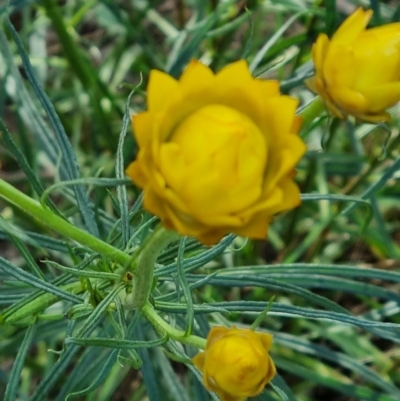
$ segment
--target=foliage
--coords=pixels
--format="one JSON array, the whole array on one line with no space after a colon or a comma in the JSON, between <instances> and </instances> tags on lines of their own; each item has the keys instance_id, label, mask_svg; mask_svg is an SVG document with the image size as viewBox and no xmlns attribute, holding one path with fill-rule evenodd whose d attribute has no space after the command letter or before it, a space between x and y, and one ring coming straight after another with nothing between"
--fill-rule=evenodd
<instances>
[{"instance_id":1,"label":"foliage","mask_svg":"<svg viewBox=\"0 0 400 401\"><path fill-rule=\"evenodd\" d=\"M374 125L334 119L316 103L302 81L312 74L311 45L320 32L332 33L357 4L374 9L373 26L400 20L400 6L395 2L361 1L261 0L186 0L100 0L56 2L52 0L12 0L0 6L0 168L0 392L6 401L85 400L176 401L219 399L203 387L201 375L189 360L199 351L212 325L249 328L258 317L259 330L274 334L271 356L279 373L256 400L328 400L397 401L400 397L399 353L400 257L399 192L399 109L393 108L391 123ZM297 181L303 194L300 208L274 217L267 240L254 242L228 234L219 244L208 248L191 238L164 237L157 219L143 210L140 191L125 178L124 170L138 151L129 127L129 115L144 110L146 86L151 69L159 69L177 77L193 57L217 70L244 57L256 77L280 80L282 92L299 98L304 121L301 136L309 148L298 167ZM152 259L155 263L154 280L151 266L143 287L134 279L135 267ZM137 292L143 294L145 305L140 313L131 302Z\"/></svg>"}]
</instances>

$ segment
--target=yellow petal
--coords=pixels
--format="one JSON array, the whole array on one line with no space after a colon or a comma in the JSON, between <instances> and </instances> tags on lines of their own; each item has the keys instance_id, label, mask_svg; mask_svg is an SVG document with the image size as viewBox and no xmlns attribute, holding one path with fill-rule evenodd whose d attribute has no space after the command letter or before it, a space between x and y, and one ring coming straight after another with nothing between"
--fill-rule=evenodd
<instances>
[{"instance_id":1,"label":"yellow petal","mask_svg":"<svg viewBox=\"0 0 400 401\"><path fill-rule=\"evenodd\" d=\"M125 171L126 175L132 179L136 185L140 187L140 188L144 188L146 185L148 181L147 175L144 173L141 167L141 163L137 161L133 161L135 162L130 163L126 170Z\"/></svg>"},{"instance_id":2,"label":"yellow petal","mask_svg":"<svg viewBox=\"0 0 400 401\"><path fill-rule=\"evenodd\" d=\"M167 106L175 97L178 92L179 94L179 85L177 81L169 75L165 73L158 70L152 70L150 73L149 81L147 89L147 100L148 110L151 112L155 112L159 111L164 110Z\"/></svg>"},{"instance_id":3,"label":"yellow petal","mask_svg":"<svg viewBox=\"0 0 400 401\"><path fill-rule=\"evenodd\" d=\"M286 178L280 181L279 186L285 195L282 202L273 212L274 214L280 212L292 209L296 207L301 204L300 192L299 187L294 183L292 179Z\"/></svg>"},{"instance_id":4,"label":"yellow petal","mask_svg":"<svg viewBox=\"0 0 400 401\"><path fill-rule=\"evenodd\" d=\"M330 95L325 92L322 92L326 95L324 96L320 96L322 97L325 104L329 111L336 117L340 119L344 119L347 117L348 113L346 113L338 108L338 107L333 101Z\"/></svg>"},{"instance_id":5,"label":"yellow petal","mask_svg":"<svg viewBox=\"0 0 400 401\"><path fill-rule=\"evenodd\" d=\"M382 46L366 53L356 52L355 57L355 67L357 71L353 85L353 88L363 93L371 86L375 86L400 80L400 48L398 49L385 50Z\"/></svg>"},{"instance_id":6,"label":"yellow petal","mask_svg":"<svg viewBox=\"0 0 400 401\"><path fill-rule=\"evenodd\" d=\"M391 120L391 115L387 112L380 112L382 113L370 114L359 114L355 115L356 118L362 121L373 123L376 123L387 122Z\"/></svg>"},{"instance_id":7,"label":"yellow petal","mask_svg":"<svg viewBox=\"0 0 400 401\"><path fill-rule=\"evenodd\" d=\"M179 81L180 90L182 94L182 98L179 105L180 109L178 114L183 118L192 112L210 103L218 103L218 94L215 90L215 82L216 78L211 69L196 60L192 60L188 66L184 71ZM175 113L178 111L175 110L170 113Z\"/></svg>"},{"instance_id":8,"label":"yellow petal","mask_svg":"<svg viewBox=\"0 0 400 401\"><path fill-rule=\"evenodd\" d=\"M247 62L244 60L240 60L230 64L221 69L216 75L216 85L222 88L227 87L231 87L233 83L238 82L242 82L245 86L245 84L254 80L249 70Z\"/></svg>"},{"instance_id":9,"label":"yellow petal","mask_svg":"<svg viewBox=\"0 0 400 401\"><path fill-rule=\"evenodd\" d=\"M267 353L270 349L272 344L273 338L274 337L270 334L266 333L256 332L255 334L257 335L262 343L265 350Z\"/></svg>"},{"instance_id":10,"label":"yellow petal","mask_svg":"<svg viewBox=\"0 0 400 401\"><path fill-rule=\"evenodd\" d=\"M157 195L152 189L151 187L147 187L145 192L144 190L143 204L146 209L147 210L153 214L158 216L162 219L165 218L166 214L165 210L164 203Z\"/></svg>"},{"instance_id":11,"label":"yellow petal","mask_svg":"<svg viewBox=\"0 0 400 401\"><path fill-rule=\"evenodd\" d=\"M392 106L397 103L400 99L400 82L394 82L376 86L372 86L368 88L363 89L363 94L369 101L369 106L368 110L372 113L376 113L386 109Z\"/></svg>"},{"instance_id":12,"label":"yellow petal","mask_svg":"<svg viewBox=\"0 0 400 401\"><path fill-rule=\"evenodd\" d=\"M143 112L132 116L131 119L136 140L140 148L146 148L150 142L152 138L152 133L154 129L153 124L154 118L153 114L147 112Z\"/></svg>"},{"instance_id":13,"label":"yellow petal","mask_svg":"<svg viewBox=\"0 0 400 401\"><path fill-rule=\"evenodd\" d=\"M223 68L216 76L215 85L218 89L219 97L219 102L230 107L234 108L253 119L257 125L261 119L262 120L265 107L265 99L279 95L279 83L276 81L263 81L252 77L250 73L246 62L242 60Z\"/></svg>"},{"instance_id":14,"label":"yellow petal","mask_svg":"<svg viewBox=\"0 0 400 401\"><path fill-rule=\"evenodd\" d=\"M202 371L204 366L205 358L206 353L204 352L199 352L193 359L192 357L192 361L197 368Z\"/></svg>"},{"instance_id":15,"label":"yellow petal","mask_svg":"<svg viewBox=\"0 0 400 401\"><path fill-rule=\"evenodd\" d=\"M364 30L368 24L373 15L373 11L371 10L364 11L362 8L358 8L355 12L350 15L341 25L332 37L331 42L332 46L340 44L348 44L355 40Z\"/></svg>"},{"instance_id":16,"label":"yellow petal","mask_svg":"<svg viewBox=\"0 0 400 401\"><path fill-rule=\"evenodd\" d=\"M248 398L247 397L243 397L237 396L223 392L218 392L218 395L221 401L244 401Z\"/></svg>"},{"instance_id":17,"label":"yellow petal","mask_svg":"<svg viewBox=\"0 0 400 401\"><path fill-rule=\"evenodd\" d=\"M332 45L332 44L327 52L323 70L324 84L330 88L337 85L350 87L354 82L357 72L357 65L355 65L355 58L353 50L351 46L347 44Z\"/></svg>"},{"instance_id":18,"label":"yellow petal","mask_svg":"<svg viewBox=\"0 0 400 401\"><path fill-rule=\"evenodd\" d=\"M297 135L300 131L300 129L302 125L303 121L303 117L296 115L294 118L291 130L291 134L292 133ZM303 143L304 147L305 149L305 145Z\"/></svg>"},{"instance_id":19,"label":"yellow petal","mask_svg":"<svg viewBox=\"0 0 400 401\"><path fill-rule=\"evenodd\" d=\"M318 93L318 91L316 85L316 81L315 77L311 77L304 80L304 82L306 85L312 92L317 93Z\"/></svg>"},{"instance_id":20,"label":"yellow petal","mask_svg":"<svg viewBox=\"0 0 400 401\"><path fill-rule=\"evenodd\" d=\"M263 125L266 136L269 152L275 152L275 149L281 146L289 140L288 137L290 134L293 126L295 113L298 104L298 100L284 95L277 98L266 99L265 102L264 118Z\"/></svg>"},{"instance_id":21,"label":"yellow petal","mask_svg":"<svg viewBox=\"0 0 400 401\"><path fill-rule=\"evenodd\" d=\"M276 367L271 357L268 356L268 364L269 362L268 372L267 376L266 376L262 387L263 387L271 381L275 376L277 372Z\"/></svg>"},{"instance_id":22,"label":"yellow petal","mask_svg":"<svg viewBox=\"0 0 400 401\"><path fill-rule=\"evenodd\" d=\"M273 80L262 80L258 79L254 82L256 82L257 86L259 86L260 90L264 97L275 97L280 95L280 86L279 81Z\"/></svg>"},{"instance_id":23,"label":"yellow petal","mask_svg":"<svg viewBox=\"0 0 400 401\"><path fill-rule=\"evenodd\" d=\"M179 80L179 84L184 94L191 94L201 92L203 91L204 87L206 87L213 84L215 76L211 69L203 64L196 60L192 60L182 74Z\"/></svg>"},{"instance_id":24,"label":"yellow petal","mask_svg":"<svg viewBox=\"0 0 400 401\"><path fill-rule=\"evenodd\" d=\"M209 230L203 233L197 235L196 238L202 243L207 246L210 246L215 244L219 242L226 234L230 230L226 230L225 228L221 229Z\"/></svg>"},{"instance_id":25,"label":"yellow petal","mask_svg":"<svg viewBox=\"0 0 400 401\"><path fill-rule=\"evenodd\" d=\"M377 47L394 48L398 48L400 43L400 22L383 25L366 30L357 38L357 48L361 48L362 51L368 51L369 48L368 43L371 45L372 43Z\"/></svg>"},{"instance_id":26,"label":"yellow petal","mask_svg":"<svg viewBox=\"0 0 400 401\"><path fill-rule=\"evenodd\" d=\"M316 41L312 47L312 52L313 60L315 67L317 73L324 70L323 69L326 56L329 46L329 40L327 35L325 34L319 34Z\"/></svg>"},{"instance_id":27,"label":"yellow petal","mask_svg":"<svg viewBox=\"0 0 400 401\"><path fill-rule=\"evenodd\" d=\"M282 203L284 194L280 188L276 186L272 188L266 183L266 189L264 190L259 202L255 203L252 207L245 209L241 214L243 221L249 221L248 225L252 227L258 227L259 233L261 235L262 224L266 224L265 222L266 216L272 216L266 221L270 221L272 217L274 212L277 208ZM242 230L239 234L244 235ZM260 238L259 234L256 238ZM258 220L259 225L256 224Z\"/></svg>"},{"instance_id":28,"label":"yellow petal","mask_svg":"<svg viewBox=\"0 0 400 401\"><path fill-rule=\"evenodd\" d=\"M160 169L166 180L168 186L179 192L186 184L187 175L186 172L186 162L182 153L181 149L179 145L173 142L166 142L168 143L163 143L160 147L159 157Z\"/></svg>"},{"instance_id":29,"label":"yellow petal","mask_svg":"<svg viewBox=\"0 0 400 401\"><path fill-rule=\"evenodd\" d=\"M207 337L207 348L211 346L225 335L231 331L231 330L233 330L223 326L218 326L211 328L211 329Z\"/></svg>"},{"instance_id":30,"label":"yellow petal","mask_svg":"<svg viewBox=\"0 0 400 401\"><path fill-rule=\"evenodd\" d=\"M237 110L243 114L251 118L255 124L261 127L263 126L264 112L266 99L270 99L263 94L261 86L257 85L253 83L245 86L241 85L234 85L230 88L225 88L225 91L221 94L219 99L220 103Z\"/></svg>"},{"instance_id":31,"label":"yellow petal","mask_svg":"<svg viewBox=\"0 0 400 401\"><path fill-rule=\"evenodd\" d=\"M267 237L268 229L269 224L272 218L269 214L266 215L261 213L259 214L255 214L249 222L244 226L232 229L232 231L239 235L252 238L259 239L264 239Z\"/></svg>"},{"instance_id":32,"label":"yellow petal","mask_svg":"<svg viewBox=\"0 0 400 401\"><path fill-rule=\"evenodd\" d=\"M267 148L265 139L259 129L246 115L239 113L234 109L219 105L209 105L193 113L177 127L171 139L175 150L165 161L162 157L164 175L171 177L167 182L171 187L178 191L198 220L213 226L220 224L241 224L240 220L234 214L257 200L261 193L263 174L267 162L266 153ZM178 153L186 155L186 161L182 162ZM191 155L198 153L195 158ZM185 185L178 185L183 181ZM195 180L191 178L196 176Z\"/></svg>"},{"instance_id":33,"label":"yellow petal","mask_svg":"<svg viewBox=\"0 0 400 401\"><path fill-rule=\"evenodd\" d=\"M369 105L369 101L363 94L352 89L344 86L333 85L328 88L329 92L337 105L338 105L340 109L345 110L350 114L362 113L368 110Z\"/></svg>"},{"instance_id":34,"label":"yellow petal","mask_svg":"<svg viewBox=\"0 0 400 401\"><path fill-rule=\"evenodd\" d=\"M302 157L306 150L305 145L300 138L295 135L291 134L290 139L286 143L284 149L280 149L270 155L270 160L264 181L263 196L266 196L269 192L276 184L279 181L286 175L293 170L301 157Z\"/></svg>"}]
</instances>

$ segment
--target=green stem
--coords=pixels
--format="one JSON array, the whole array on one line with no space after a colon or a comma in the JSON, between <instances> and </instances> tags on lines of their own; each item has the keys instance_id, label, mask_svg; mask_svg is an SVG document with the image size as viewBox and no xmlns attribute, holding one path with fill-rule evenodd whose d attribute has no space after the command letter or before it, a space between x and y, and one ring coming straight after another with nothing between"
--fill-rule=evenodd
<instances>
[{"instance_id":1,"label":"green stem","mask_svg":"<svg viewBox=\"0 0 400 401\"><path fill-rule=\"evenodd\" d=\"M51 229L68 238L73 240L82 245L104 256L108 257L112 260L124 266L131 262L131 256L82 230L76 227L57 215L50 210L45 208L39 203L32 199L4 181L0 179L0 198L14 205L37 221L40 225Z\"/></svg>"},{"instance_id":2,"label":"green stem","mask_svg":"<svg viewBox=\"0 0 400 401\"><path fill-rule=\"evenodd\" d=\"M206 339L197 336L191 335L187 335L184 331L180 330L174 328L170 325L158 315L151 304L148 301L142 308L141 312L159 333L161 335L168 335L168 337L180 342L187 344L200 349L206 349Z\"/></svg>"},{"instance_id":3,"label":"green stem","mask_svg":"<svg viewBox=\"0 0 400 401\"><path fill-rule=\"evenodd\" d=\"M299 116L303 118L302 126L303 130L305 128L307 129L313 121L316 118L321 115L322 112L326 110L325 106L320 96L316 96L309 104L300 111Z\"/></svg>"},{"instance_id":4,"label":"green stem","mask_svg":"<svg viewBox=\"0 0 400 401\"><path fill-rule=\"evenodd\" d=\"M180 235L176 232L167 230L163 227L159 226L146 241L135 258L130 270L133 276L132 291L126 298L125 303L128 306L135 309L139 309L143 307L148 300L153 284L153 274L156 260L161 251L170 243L179 239Z\"/></svg>"}]
</instances>

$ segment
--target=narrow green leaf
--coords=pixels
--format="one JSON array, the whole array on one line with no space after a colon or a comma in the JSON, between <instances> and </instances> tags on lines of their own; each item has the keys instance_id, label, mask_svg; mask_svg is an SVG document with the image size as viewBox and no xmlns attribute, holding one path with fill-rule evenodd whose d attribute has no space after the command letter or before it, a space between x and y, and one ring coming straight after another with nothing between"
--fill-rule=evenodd
<instances>
[{"instance_id":1,"label":"narrow green leaf","mask_svg":"<svg viewBox=\"0 0 400 401\"><path fill-rule=\"evenodd\" d=\"M80 338L74 337L66 338L65 343L68 344L73 344L83 346L104 347L108 348L123 349L131 349L148 348L152 348L163 344L167 341L169 337L165 336L159 339L150 341L136 341L119 339L111 338Z\"/></svg>"},{"instance_id":2,"label":"narrow green leaf","mask_svg":"<svg viewBox=\"0 0 400 401\"><path fill-rule=\"evenodd\" d=\"M88 332L90 332L97 324L103 315L105 311L114 299L123 288L126 285L122 283L114 288L97 306L81 327L76 335L76 338L84 338Z\"/></svg>"},{"instance_id":3,"label":"narrow green leaf","mask_svg":"<svg viewBox=\"0 0 400 401\"><path fill-rule=\"evenodd\" d=\"M219 19L222 13L226 11L232 1L221 2L217 9L210 16L199 23L191 32L193 34L185 47L184 46L180 52L174 52L174 59L170 58L168 64L168 73L174 77L178 77L181 73L184 67L195 55L198 51L200 43L206 38L209 31Z\"/></svg>"},{"instance_id":4,"label":"narrow green leaf","mask_svg":"<svg viewBox=\"0 0 400 401\"><path fill-rule=\"evenodd\" d=\"M196 269L204 265L223 253L226 249L233 241L236 237L235 235L231 234L222 239L220 243L208 249L200 254L190 258L185 259L183 263L186 274L187 273ZM155 276L167 275L175 272L177 268L177 262L174 262L155 271Z\"/></svg>"},{"instance_id":5,"label":"narrow green leaf","mask_svg":"<svg viewBox=\"0 0 400 401\"><path fill-rule=\"evenodd\" d=\"M141 369L142 374L145 385L147 390L147 394L149 401L162 401L163 399L160 395L159 386L156 373L153 365L151 357L147 349L144 348L137 351L143 363ZM144 340L143 328L142 324L137 324L135 328L136 337L140 339L140 340Z\"/></svg>"},{"instance_id":6,"label":"narrow green leaf","mask_svg":"<svg viewBox=\"0 0 400 401\"><path fill-rule=\"evenodd\" d=\"M44 191L44 187L35 173L31 167L23 154L15 143L10 132L8 130L3 121L0 117L0 135L6 147L14 157L18 163L18 164L27 177L30 184L38 196L41 196ZM58 210L54 203L51 199L48 199L46 203L49 208L54 212L60 215Z\"/></svg>"},{"instance_id":7,"label":"narrow green leaf","mask_svg":"<svg viewBox=\"0 0 400 401\"><path fill-rule=\"evenodd\" d=\"M292 389L290 387L285 381L281 375L277 374L273 379L271 383L271 385L277 387L282 391L284 391L286 398L287 396L288 401L298 401L298 400L294 394Z\"/></svg>"},{"instance_id":8,"label":"narrow green leaf","mask_svg":"<svg viewBox=\"0 0 400 401\"><path fill-rule=\"evenodd\" d=\"M31 304L29 309L34 313L43 310L42 306L46 307L51 305L58 298L51 294L47 293L43 290L40 289L26 296L18 302L5 310L1 315L2 318L7 319L13 314L19 313L24 310L27 305ZM54 279L49 283L57 287L60 287L68 281L71 277L71 275L65 273ZM83 269L89 265L95 260L96 256L91 256L86 259L77 265L76 269ZM75 283L71 283L62 288L66 289L75 285ZM38 308L33 308L32 302L36 302Z\"/></svg>"},{"instance_id":9,"label":"narrow green leaf","mask_svg":"<svg viewBox=\"0 0 400 401\"><path fill-rule=\"evenodd\" d=\"M62 374L66 371L71 362L80 349L78 346L70 346L63 352L61 356L56 363L51 369L48 373L46 377L41 381L29 401L44 401L46 395L57 381Z\"/></svg>"},{"instance_id":10,"label":"narrow green leaf","mask_svg":"<svg viewBox=\"0 0 400 401\"><path fill-rule=\"evenodd\" d=\"M19 398L17 393L18 389L18 386L21 375L22 370L24 366L26 356L30 346L34 338L35 333L36 329L36 324L32 324L34 325L29 326L26 332L24 339L20 345L18 353L14 361L4 396L4 401L14 401Z\"/></svg>"},{"instance_id":11,"label":"narrow green leaf","mask_svg":"<svg viewBox=\"0 0 400 401\"><path fill-rule=\"evenodd\" d=\"M37 264L35 260L30 252L24 244L18 237L13 235L12 235L10 231L8 234L11 241L16 247L19 251L22 256L25 260L27 264L27 266L31 271L34 274L39 278L44 281L46 281L46 277L44 273L42 271ZM1 215L0 218L1 220Z\"/></svg>"},{"instance_id":12,"label":"narrow green leaf","mask_svg":"<svg viewBox=\"0 0 400 401\"><path fill-rule=\"evenodd\" d=\"M347 396L353 397L361 401L396 401L398 398L376 392L366 387L351 383L344 383L333 377L328 377L322 373L308 368L298 363L290 361L278 356L274 356L274 360L278 368L289 372L308 381L325 386Z\"/></svg>"},{"instance_id":13,"label":"narrow green leaf","mask_svg":"<svg viewBox=\"0 0 400 401\"><path fill-rule=\"evenodd\" d=\"M67 301L74 303L79 303L83 302L82 298L62 290L56 286L47 282L41 280L31 274L26 272L20 268L12 264L4 258L0 257L0 269L4 271L12 276L17 279L39 289L43 290L56 296Z\"/></svg>"},{"instance_id":14,"label":"narrow green leaf","mask_svg":"<svg viewBox=\"0 0 400 401\"><path fill-rule=\"evenodd\" d=\"M400 344L400 338L397 336L400 329L400 324L392 323L385 323L368 320L362 317L357 317L347 314L328 311L324 311L279 303L275 302L271 308L270 315L283 316L294 318L302 317L307 319L318 320L324 320L353 325L364 329L371 332L379 334L381 337L389 339ZM268 303L253 301L232 301L230 302L222 302L210 303L206 305L194 305L195 313L208 313L225 311L225 313L229 311L248 313L261 313L266 307ZM162 311L174 313L184 313L187 305L176 303L156 302L156 309Z\"/></svg>"},{"instance_id":15,"label":"narrow green leaf","mask_svg":"<svg viewBox=\"0 0 400 401\"><path fill-rule=\"evenodd\" d=\"M181 348L181 344L178 345L177 343L173 341L169 341L166 345L170 351L183 360L186 359L191 359L186 354ZM203 387L204 389L203 379L202 375L199 371L192 363L190 363L186 364L186 366L193 374ZM208 391L207 391L212 400L216 401L220 401L220 400L214 392Z\"/></svg>"},{"instance_id":16,"label":"narrow green leaf","mask_svg":"<svg viewBox=\"0 0 400 401\"><path fill-rule=\"evenodd\" d=\"M73 276L84 277L103 279L106 279L114 281L120 279L120 275L115 273L104 272L89 270L84 270L63 266L53 261L45 260L44 262L60 270Z\"/></svg>"},{"instance_id":17,"label":"narrow green leaf","mask_svg":"<svg viewBox=\"0 0 400 401\"><path fill-rule=\"evenodd\" d=\"M14 40L17 45L27 76L37 96L45 110L55 132L62 156L63 163L65 163L67 173L70 180L76 179L80 178L80 174L79 169L73 149L53 105L40 85L35 72L31 64L27 54L17 32L9 19L7 19L7 24L10 30ZM85 192L81 186L75 186L74 189L76 200L83 218L90 233L98 238L99 234L98 228L96 224L91 206Z\"/></svg>"},{"instance_id":18,"label":"narrow green leaf","mask_svg":"<svg viewBox=\"0 0 400 401\"><path fill-rule=\"evenodd\" d=\"M285 392L278 386L276 385L272 382L269 383L269 384L272 388L278 395L282 401L289 401L289 399Z\"/></svg>"},{"instance_id":19,"label":"narrow green leaf","mask_svg":"<svg viewBox=\"0 0 400 401\"><path fill-rule=\"evenodd\" d=\"M207 282L214 285L232 287L230 286L241 287L249 286L265 288L279 291L283 291L289 294L297 295L313 303L313 304L321 306L327 309L341 313L348 313L346 309L325 297L315 294L296 285L271 278L263 276L257 277L253 275L226 275L224 271L222 271L208 279ZM192 282L196 279L196 283L192 286L197 289L198 283L203 284L204 280L210 276L196 275L187 275L187 279Z\"/></svg>"},{"instance_id":20,"label":"narrow green leaf","mask_svg":"<svg viewBox=\"0 0 400 401\"><path fill-rule=\"evenodd\" d=\"M270 310L271 310L273 302L274 302L275 296L272 296L268 303L268 304L264 311L261 313L259 315L252 324L250 328L250 330L254 331L255 330L259 327L262 322L267 315Z\"/></svg>"},{"instance_id":21,"label":"narrow green leaf","mask_svg":"<svg viewBox=\"0 0 400 401\"><path fill-rule=\"evenodd\" d=\"M369 199L370 195L374 194L382 188L392 177L400 168L400 157L398 157L392 164L390 167L386 168L378 180L374 184L370 185L368 189L361 195L361 199ZM354 204L349 206L340 213L344 216L353 211L357 204Z\"/></svg>"},{"instance_id":22,"label":"narrow green leaf","mask_svg":"<svg viewBox=\"0 0 400 401\"><path fill-rule=\"evenodd\" d=\"M85 395L93 391L101 385L108 376L117 359L118 354L118 350L113 350L110 354L101 371L93 383L88 387L80 391L69 393L65 399L67 401L72 398Z\"/></svg>"},{"instance_id":23,"label":"narrow green leaf","mask_svg":"<svg viewBox=\"0 0 400 401\"><path fill-rule=\"evenodd\" d=\"M336 5L336 0L326 0L325 3L326 8L325 13L325 32L330 38L332 35L337 28L336 25L336 18L337 14Z\"/></svg>"},{"instance_id":24,"label":"narrow green leaf","mask_svg":"<svg viewBox=\"0 0 400 401\"><path fill-rule=\"evenodd\" d=\"M273 332L274 338L274 343L281 345L289 349L292 349L302 354L306 354L314 356L319 360L325 360L340 365L342 368L350 370L365 380L378 386L383 390L396 396L400 399L400 389L399 389L391 383L384 380L375 372L358 360L343 353L332 351L326 347L321 345L315 344L298 336L280 332Z\"/></svg>"},{"instance_id":25,"label":"narrow green leaf","mask_svg":"<svg viewBox=\"0 0 400 401\"><path fill-rule=\"evenodd\" d=\"M18 107L18 111L25 124L29 125L33 132L36 140L39 142L40 146L54 167L58 166L59 151L55 143L53 135L42 117L40 112L36 107L36 103L27 90L22 79L18 69L14 62L14 56L10 49L7 38L2 30L0 30L0 52L4 57L9 73L15 81L15 90L9 92L9 96L13 99ZM60 165L60 175L63 177L67 177L65 167L66 166Z\"/></svg>"},{"instance_id":26,"label":"narrow green leaf","mask_svg":"<svg viewBox=\"0 0 400 401\"><path fill-rule=\"evenodd\" d=\"M164 353L158 348L154 350L163 375L163 379L167 388L171 398L175 401L185 401L190 400L190 397L182 383L180 379L177 375L174 369L172 368L171 363L166 357Z\"/></svg>"},{"instance_id":27,"label":"narrow green leaf","mask_svg":"<svg viewBox=\"0 0 400 401\"><path fill-rule=\"evenodd\" d=\"M76 186L77 184L88 185L93 185L103 187L108 187L117 186L123 184L130 183L130 180L125 178L121 179L107 178L80 178L72 180L66 180L52 185L45 190L42 195L40 201L43 206L49 197L50 193L56 189L71 186Z\"/></svg>"},{"instance_id":28,"label":"narrow green leaf","mask_svg":"<svg viewBox=\"0 0 400 401\"><path fill-rule=\"evenodd\" d=\"M123 150L124 142L130 121L130 113L129 106L132 95L135 93L137 88L141 86L142 82L141 82L130 92L125 105L125 114L124 114L122 127L118 142L116 162L115 171L117 180L125 179ZM126 189L126 185L117 185L117 194L120 214L121 224L120 223L123 249L125 249L131 234L129 218L128 203Z\"/></svg>"},{"instance_id":29,"label":"narrow green leaf","mask_svg":"<svg viewBox=\"0 0 400 401\"><path fill-rule=\"evenodd\" d=\"M79 358L78 363L65 376L65 381L63 381L61 388L57 392L57 397L53 397L51 401L65 401L66 397L72 392L89 385L91 380L95 380L102 367L103 367L112 351L104 352L99 352L99 350L94 348L85 348Z\"/></svg>"},{"instance_id":30,"label":"narrow green leaf","mask_svg":"<svg viewBox=\"0 0 400 401\"><path fill-rule=\"evenodd\" d=\"M182 237L180 241L179 246L177 258L177 264L178 270L179 282L182 287L185 299L187 304L186 327L185 334L188 335L192 334L194 321L194 316L193 301L190 288L185 274L183 262L186 241L187 237Z\"/></svg>"},{"instance_id":31,"label":"narrow green leaf","mask_svg":"<svg viewBox=\"0 0 400 401\"><path fill-rule=\"evenodd\" d=\"M257 53L250 64L250 71L254 72L266 54L270 49L284 33L299 17L305 14L304 10L294 15L279 29L278 29Z\"/></svg>"}]
</instances>

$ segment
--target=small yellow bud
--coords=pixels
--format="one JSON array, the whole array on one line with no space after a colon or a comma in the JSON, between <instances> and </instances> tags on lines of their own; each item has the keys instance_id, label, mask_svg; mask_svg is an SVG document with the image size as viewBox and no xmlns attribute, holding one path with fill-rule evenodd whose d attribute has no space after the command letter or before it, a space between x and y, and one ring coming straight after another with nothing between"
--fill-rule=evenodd
<instances>
[{"instance_id":1,"label":"small yellow bud","mask_svg":"<svg viewBox=\"0 0 400 401\"><path fill-rule=\"evenodd\" d=\"M372 10L365 11L360 7L345 20L330 40L325 34L320 34L312 49L312 53L315 69L315 76L305 82L309 88L321 96L329 110L338 118L345 118L349 115L368 122L381 122L390 120L390 114L385 110L400 101L400 23L392 23L370 29L365 29L373 14Z\"/></svg>"},{"instance_id":2,"label":"small yellow bud","mask_svg":"<svg viewBox=\"0 0 400 401\"><path fill-rule=\"evenodd\" d=\"M243 401L247 398L260 394L276 373L276 368L269 354L272 341L272 335L237 328L213 327L209 333L205 352L200 353L193 358L193 362L198 369L202 371L204 384L206 388L218 394L222 401Z\"/></svg>"}]
</instances>

